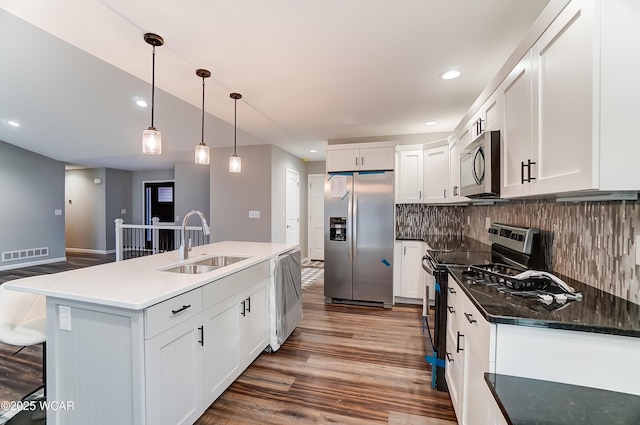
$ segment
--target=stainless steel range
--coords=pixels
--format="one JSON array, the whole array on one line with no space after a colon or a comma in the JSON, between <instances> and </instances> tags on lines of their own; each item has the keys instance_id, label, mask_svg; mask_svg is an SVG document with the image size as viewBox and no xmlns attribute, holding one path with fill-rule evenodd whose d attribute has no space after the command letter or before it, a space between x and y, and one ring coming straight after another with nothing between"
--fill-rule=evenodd
<instances>
[{"instance_id":1,"label":"stainless steel range","mask_svg":"<svg viewBox=\"0 0 640 425\"><path fill-rule=\"evenodd\" d=\"M579 299L579 295L572 295L570 290L561 291L566 295L561 295L555 286L562 288L562 285L549 283L550 278L542 273L547 268L541 244L541 234L539 229L514 226L498 223L493 223L488 230L491 247L486 250L481 250L474 244L466 244L470 249L439 249L434 245L423 259L422 265L423 269L434 276L436 281L435 310L433 329L433 356L426 357L432 364L433 383L436 388L443 391L447 390L444 374L446 346L447 310L447 301L449 270L450 266L471 266L465 272L465 278L471 279L475 284L500 285L504 287L504 291L518 291L517 297L534 297L541 300L540 305L559 307L563 301ZM543 295L544 288L558 294L554 295ZM529 270L541 270L534 274Z\"/></svg>"}]
</instances>

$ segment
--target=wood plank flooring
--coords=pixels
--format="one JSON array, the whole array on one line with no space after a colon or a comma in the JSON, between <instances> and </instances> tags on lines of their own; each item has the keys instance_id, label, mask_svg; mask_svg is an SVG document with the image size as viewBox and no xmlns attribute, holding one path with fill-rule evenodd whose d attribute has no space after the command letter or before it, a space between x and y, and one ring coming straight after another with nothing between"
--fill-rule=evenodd
<instances>
[{"instance_id":1,"label":"wood plank flooring","mask_svg":"<svg viewBox=\"0 0 640 425\"><path fill-rule=\"evenodd\" d=\"M219 399L214 402L199 420L197 425L266 424L334 424L451 425L456 423L449 395L430 389L431 375L424 360L424 343L421 331L421 307L404 305L396 306L391 310L375 308L324 304L323 281L319 280L303 293L304 317L298 327L280 350L272 354L263 353Z\"/></svg>"},{"instance_id":2,"label":"wood plank flooring","mask_svg":"<svg viewBox=\"0 0 640 425\"><path fill-rule=\"evenodd\" d=\"M424 344L421 329L421 308L417 306L399 305L390 310L375 308L324 304L323 281L319 280L303 292L304 318L286 343L274 354L263 353L219 399L198 420L198 425L271 424L337 424L352 425L375 424L404 425L455 425L455 416L448 394L430 389L431 375L424 360ZM41 383L41 346L28 347L13 358L16 347L0 344L0 400L18 400ZM72 254L67 262L0 272L0 283L17 278L66 270L113 261L110 255Z\"/></svg>"}]
</instances>

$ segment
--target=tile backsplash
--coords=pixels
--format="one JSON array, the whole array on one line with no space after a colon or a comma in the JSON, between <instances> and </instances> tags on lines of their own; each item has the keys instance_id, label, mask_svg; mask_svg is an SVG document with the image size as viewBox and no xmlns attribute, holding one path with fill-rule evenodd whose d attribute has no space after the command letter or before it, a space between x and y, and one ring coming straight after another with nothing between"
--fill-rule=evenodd
<instances>
[{"instance_id":1,"label":"tile backsplash","mask_svg":"<svg viewBox=\"0 0 640 425\"><path fill-rule=\"evenodd\" d=\"M546 200L525 200L487 206L446 207L412 204L396 206L396 237L415 237L425 233L452 234L461 234L489 244L486 229L486 221L539 228L542 232L543 247L555 272L565 275L640 305L640 266L636 265L636 234L640 235L640 201L562 203Z\"/></svg>"}]
</instances>

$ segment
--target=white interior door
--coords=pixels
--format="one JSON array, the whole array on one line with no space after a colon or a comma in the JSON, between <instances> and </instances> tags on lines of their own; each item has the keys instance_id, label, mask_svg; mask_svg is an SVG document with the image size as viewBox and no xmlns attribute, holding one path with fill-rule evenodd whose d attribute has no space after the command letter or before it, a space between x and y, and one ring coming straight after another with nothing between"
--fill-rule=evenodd
<instances>
[{"instance_id":1,"label":"white interior door","mask_svg":"<svg viewBox=\"0 0 640 425\"><path fill-rule=\"evenodd\" d=\"M308 175L309 185L308 200L309 222L309 260L319 260L324 261L324 182L325 176L321 174Z\"/></svg>"},{"instance_id":2,"label":"white interior door","mask_svg":"<svg viewBox=\"0 0 640 425\"><path fill-rule=\"evenodd\" d=\"M285 213L286 235L285 240L287 244L299 244L299 185L300 177L297 171L286 169L286 200Z\"/></svg>"}]
</instances>

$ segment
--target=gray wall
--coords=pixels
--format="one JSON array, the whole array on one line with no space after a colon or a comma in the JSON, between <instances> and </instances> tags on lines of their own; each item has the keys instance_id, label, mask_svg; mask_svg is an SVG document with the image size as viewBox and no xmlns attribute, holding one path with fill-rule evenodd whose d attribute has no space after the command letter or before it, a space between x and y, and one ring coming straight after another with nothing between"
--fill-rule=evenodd
<instances>
[{"instance_id":1,"label":"gray wall","mask_svg":"<svg viewBox=\"0 0 640 425\"><path fill-rule=\"evenodd\" d=\"M115 250L115 227L114 220L117 218L123 218L126 223L131 223L132 211L132 173L128 171L112 169L106 169L105 187L106 191L105 204L106 208L105 212L106 220L104 224L106 236L106 251ZM124 214L120 211L127 210Z\"/></svg>"},{"instance_id":2,"label":"gray wall","mask_svg":"<svg viewBox=\"0 0 640 425\"><path fill-rule=\"evenodd\" d=\"M65 215L55 216L54 209L64 210L64 164L51 159L0 141L0 180L3 184L4 207L0 210L0 220L3 224L0 228L0 252L12 251L31 248L49 247L49 256L32 259L0 262L0 268L7 267L20 263L65 258Z\"/></svg>"},{"instance_id":3,"label":"gray wall","mask_svg":"<svg viewBox=\"0 0 640 425\"><path fill-rule=\"evenodd\" d=\"M305 164L302 160L275 146L272 146L272 154L271 183L272 187L271 208L271 237L273 242L285 242L286 238L286 226L284 213L286 208L286 170L289 169L298 172L300 179L299 202L300 207L299 212L300 223L299 224L299 238L300 248L302 253L307 253L307 177Z\"/></svg>"},{"instance_id":4,"label":"gray wall","mask_svg":"<svg viewBox=\"0 0 640 425\"><path fill-rule=\"evenodd\" d=\"M240 146L237 151L242 161L242 173L228 173L228 159L233 153L232 148L212 148L212 158L210 168L210 224L212 228L211 241L235 240L244 241L271 241L271 145ZM250 210L259 210L262 218L251 220L248 216Z\"/></svg>"},{"instance_id":5,"label":"gray wall","mask_svg":"<svg viewBox=\"0 0 640 425\"><path fill-rule=\"evenodd\" d=\"M305 163L306 173L307 175L312 174L326 174L326 161L315 161L311 162L307 162Z\"/></svg>"},{"instance_id":6,"label":"gray wall","mask_svg":"<svg viewBox=\"0 0 640 425\"><path fill-rule=\"evenodd\" d=\"M175 187L175 214L179 217L178 224L180 224L187 212L194 209L199 210L204 213L205 217L209 220L210 200L210 167L201 165L197 165L193 162L181 162L174 165ZM199 225L195 218L193 222L189 224Z\"/></svg>"},{"instance_id":7,"label":"gray wall","mask_svg":"<svg viewBox=\"0 0 640 425\"><path fill-rule=\"evenodd\" d=\"M132 171L132 182L131 186L132 190L132 211L131 224L143 224L143 217L144 213L143 204L144 194L143 181L174 181L174 168L161 170Z\"/></svg>"},{"instance_id":8,"label":"gray wall","mask_svg":"<svg viewBox=\"0 0 640 425\"><path fill-rule=\"evenodd\" d=\"M131 172L113 169L97 168L87 169L68 170L65 174L66 219L65 234L67 248L100 253L113 252L115 245L114 219L119 218L124 218L126 223L130 223L132 206L131 179ZM125 214L120 213L122 209L126 210ZM95 179L99 179L99 183L95 183Z\"/></svg>"},{"instance_id":9,"label":"gray wall","mask_svg":"<svg viewBox=\"0 0 640 425\"><path fill-rule=\"evenodd\" d=\"M105 168L87 169L70 170L65 173L65 192L66 206L65 235L67 248L95 251L104 251L106 246L106 234L104 230L104 224L106 219ZM101 183L94 183L94 179L99 179Z\"/></svg>"}]
</instances>

